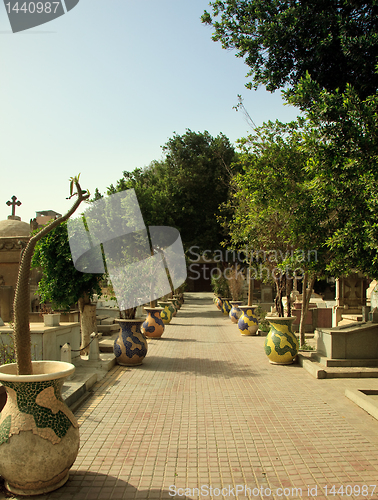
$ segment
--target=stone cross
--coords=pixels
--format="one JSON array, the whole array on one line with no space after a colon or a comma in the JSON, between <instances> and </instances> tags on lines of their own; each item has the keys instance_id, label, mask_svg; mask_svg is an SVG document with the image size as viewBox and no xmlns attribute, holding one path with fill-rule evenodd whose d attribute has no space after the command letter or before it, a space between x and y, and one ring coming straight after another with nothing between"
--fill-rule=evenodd
<instances>
[{"instance_id":1,"label":"stone cross","mask_svg":"<svg viewBox=\"0 0 378 500\"><path fill-rule=\"evenodd\" d=\"M16 196L12 196L12 203L11 201L7 201L6 203L8 206L12 206L12 217L16 216L15 215L15 207L21 205L21 202L19 201L17 201L16 202L17 198Z\"/></svg>"}]
</instances>

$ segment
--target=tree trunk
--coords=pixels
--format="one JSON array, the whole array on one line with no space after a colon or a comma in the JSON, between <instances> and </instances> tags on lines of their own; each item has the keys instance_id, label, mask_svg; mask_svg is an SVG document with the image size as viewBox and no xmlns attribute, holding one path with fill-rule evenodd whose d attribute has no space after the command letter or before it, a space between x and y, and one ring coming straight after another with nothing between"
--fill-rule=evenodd
<instances>
[{"instance_id":1,"label":"tree trunk","mask_svg":"<svg viewBox=\"0 0 378 500\"><path fill-rule=\"evenodd\" d=\"M291 300L291 294L293 287L293 279L286 276L286 288L287 308L287 316L290 317L291 317L291 307L292 309Z\"/></svg>"},{"instance_id":2,"label":"tree trunk","mask_svg":"<svg viewBox=\"0 0 378 500\"><path fill-rule=\"evenodd\" d=\"M120 312L120 318L123 319L135 319L135 316L137 307L133 307ZM153 307L152 305L151 307Z\"/></svg>"},{"instance_id":3,"label":"tree trunk","mask_svg":"<svg viewBox=\"0 0 378 500\"><path fill-rule=\"evenodd\" d=\"M249 273L248 294L248 306L252 306L253 300L254 281L250 274L252 273Z\"/></svg>"},{"instance_id":4,"label":"tree trunk","mask_svg":"<svg viewBox=\"0 0 378 500\"><path fill-rule=\"evenodd\" d=\"M80 312L81 334L81 355L88 355L90 349L89 345L90 341L90 334L98 332L97 326L96 313L96 305L90 303L89 298L87 297L79 299L78 303Z\"/></svg>"},{"instance_id":5,"label":"tree trunk","mask_svg":"<svg viewBox=\"0 0 378 500\"><path fill-rule=\"evenodd\" d=\"M89 198L89 194L82 190L77 180L74 180L77 190L78 198L69 211L63 216L53 221L31 237L26 247L22 252L13 306L14 312L14 340L18 375L32 375L31 347L31 339L29 319L30 303L30 293L29 282L31 262L36 243L53 229L66 220L74 213L82 201Z\"/></svg>"},{"instance_id":6,"label":"tree trunk","mask_svg":"<svg viewBox=\"0 0 378 500\"><path fill-rule=\"evenodd\" d=\"M282 301L282 297L284 292L286 293L286 276L284 275L279 276L281 277L274 277L276 288L275 306L278 313L279 317L284 317L284 309Z\"/></svg>"},{"instance_id":7,"label":"tree trunk","mask_svg":"<svg viewBox=\"0 0 378 500\"><path fill-rule=\"evenodd\" d=\"M315 280L313 275L308 282L308 273L305 271L302 286L303 286L302 293L302 302L300 322L299 330L300 340L300 346L303 346L305 343L305 319L308 311L310 299L311 299L311 295Z\"/></svg>"}]
</instances>

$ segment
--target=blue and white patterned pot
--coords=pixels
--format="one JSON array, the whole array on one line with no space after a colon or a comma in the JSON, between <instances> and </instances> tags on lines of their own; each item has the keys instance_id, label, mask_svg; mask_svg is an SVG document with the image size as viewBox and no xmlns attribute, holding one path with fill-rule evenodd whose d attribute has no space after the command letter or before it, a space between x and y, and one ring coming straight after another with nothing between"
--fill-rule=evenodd
<instances>
[{"instance_id":1,"label":"blue and white patterned pot","mask_svg":"<svg viewBox=\"0 0 378 500\"><path fill-rule=\"evenodd\" d=\"M229 314L231 310L231 306L228 298L222 298L222 311L224 315L229 315Z\"/></svg>"},{"instance_id":2,"label":"blue and white patterned pot","mask_svg":"<svg viewBox=\"0 0 378 500\"><path fill-rule=\"evenodd\" d=\"M239 307L242 312L242 314L239 319L238 323L238 327L241 334L249 336L256 335L258 328L258 320L254 312L257 306L252 306L244 305Z\"/></svg>"},{"instance_id":3,"label":"blue and white patterned pot","mask_svg":"<svg viewBox=\"0 0 378 500\"><path fill-rule=\"evenodd\" d=\"M136 366L141 365L147 353L148 346L146 338L141 331L141 327L145 319L116 319L115 321L119 323L121 328L118 337L114 343L114 352L117 363L123 366Z\"/></svg>"},{"instance_id":4,"label":"blue and white patterned pot","mask_svg":"<svg viewBox=\"0 0 378 500\"><path fill-rule=\"evenodd\" d=\"M160 307L158 308L148 308L144 307L145 311L147 312L147 316L146 320L142 323L141 331L146 337L151 338L160 338L164 332L164 323L160 315L164 309Z\"/></svg>"},{"instance_id":5,"label":"blue and white patterned pot","mask_svg":"<svg viewBox=\"0 0 378 500\"><path fill-rule=\"evenodd\" d=\"M239 319L242 314L242 312L240 308L240 305L244 302L242 301L231 301L230 303L232 307L230 311L229 316L232 322L236 324L238 323Z\"/></svg>"}]
</instances>

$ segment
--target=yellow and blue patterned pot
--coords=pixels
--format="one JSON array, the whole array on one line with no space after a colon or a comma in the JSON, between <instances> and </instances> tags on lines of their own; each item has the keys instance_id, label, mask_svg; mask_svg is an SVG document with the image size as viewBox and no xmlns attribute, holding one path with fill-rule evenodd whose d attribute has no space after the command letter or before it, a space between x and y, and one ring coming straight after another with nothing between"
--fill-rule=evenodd
<instances>
[{"instance_id":1,"label":"yellow and blue patterned pot","mask_svg":"<svg viewBox=\"0 0 378 500\"><path fill-rule=\"evenodd\" d=\"M231 307L230 302L228 298L222 298L222 311L224 315L229 315L230 311L231 311Z\"/></svg>"},{"instance_id":2,"label":"yellow and blue patterned pot","mask_svg":"<svg viewBox=\"0 0 378 500\"><path fill-rule=\"evenodd\" d=\"M239 319L242 314L242 312L239 306L244 302L242 301L231 301L230 303L232 307L230 311L229 316L232 322L236 324L238 323Z\"/></svg>"},{"instance_id":3,"label":"yellow and blue patterned pot","mask_svg":"<svg viewBox=\"0 0 378 500\"><path fill-rule=\"evenodd\" d=\"M164 323L162 320L160 315L163 310L161 307L157 308L148 308L144 307L145 311L147 312L147 316L146 320L142 323L141 331L146 337L151 338L160 338L164 332Z\"/></svg>"},{"instance_id":4,"label":"yellow and blue patterned pot","mask_svg":"<svg viewBox=\"0 0 378 500\"><path fill-rule=\"evenodd\" d=\"M143 319L116 319L115 321L120 324L120 331L118 337L114 343L114 352L117 363L123 366L136 366L141 365L147 353L147 349L148 347L146 338L141 331L141 326L144 321Z\"/></svg>"},{"instance_id":5,"label":"yellow and blue patterned pot","mask_svg":"<svg viewBox=\"0 0 378 500\"><path fill-rule=\"evenodd\" d=\"M176 301L177 308L180 309L182 304L181 303L180 296L178 295L174 295L173 297Z\"/></svg>"},{"instance_id":6,"label":"yellow and blue patterned pot","mask_svg":"<svg viewBox=\"0 0 378 500\"><path fill-rule=\"evenodd\" d=\"M175 303L175 299L174 299L170 298L172 299L167 299L168 303L169 301L171 305L172 316L176 316L177 312L177 308Z\"/></svg>"},{"instance_id":7,"label":"yellow and blue patterned pot","mask_svg":"<svg viewBox=\"0 0 378 500\"><path fill-rule=\"evenodd\" d=\"M238 307L243 312L238 321L238 326L239 330L242 335L250 336L255 335L258 329L258 320L254 312L257 306L251 306L246 305Z\"/></svg>"},{"instance_id":8,"label":"yellow and blue patterned pot","mask_svg":"<svg viewBox=\"0 0 378 500\"><path fill-rule=\"evenodd\" d=\"M222 301L221 297L218 296L216 301L216 305L219 310L222 311Z\"/></svg>"},{"instance_id":9,"label":"yellow and blue patterned pot","mask_svg":"<svg viewBox=\"0 0 378 500\"><path fill-rule=\"evenodd\" d=\"M271 327L265 341L265 351L271 364L292 364L299 350L299 346L297 338L292 331L292 324L296 317L265 317L269 322Z\"/></svg>"},{"instance_id":10,"label":"yellow and blue patterned pot","mask_svg":"<svg viewBox=\"0 0 378 500\"><path fill-rule=\"evenodd\" d=\"M73 374L75 367L70 363L54 361L33 361L33 375L17 375L17 367L15 363L0 366L0 381L6 387L7 401L0 415L0 473L8 490L15 494L28 496L44 494L55 490L65 484L69 476L69 470L75 461L79 450L79 426L75 417L62 399L61 390L65 378Z\"/></svg>"},{"instance_id":11,"label":"yellow and blue patterned pot","mask_svg":"<svg viewBox=\"0 0 378 500\"><path fill-rule=\"evenodd\" d=\"M173 315L173 311L171 309L171 303L167 301L161 301L163 302L158 302L158 304L162 309L161 313L160 311L160 316L162 320L165 325L170 323L171 320Z\"/></svg>"},{"instance_id":12,"label":"yellow and blue patterned pot","mask_svg":"<svg viewBox=\"0 0 378 500\"><path fill-rule=\"evenodd\" d=\"M177 312L180 308L180 305L178 299L174 296L172 299L174 305Z\"/></svg>"}]
</instances>

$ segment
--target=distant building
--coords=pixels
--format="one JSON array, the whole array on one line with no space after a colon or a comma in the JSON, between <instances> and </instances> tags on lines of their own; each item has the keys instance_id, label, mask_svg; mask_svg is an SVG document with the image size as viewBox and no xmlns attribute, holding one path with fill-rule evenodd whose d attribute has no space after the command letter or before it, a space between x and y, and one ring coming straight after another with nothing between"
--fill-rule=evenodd
<instances>
[{"instance_id":1,"label":"distant building","mask_svg":"<svg viewBox=\"0 0 378 500\"><path fill-rule=\"evenodd\" d=\"M46 211L42 211L36 212L36 216L33 222L36 228L42 227L52 219L55 219L63 215L52 210L48 210Z\"/></svg>"}]
</instances>

